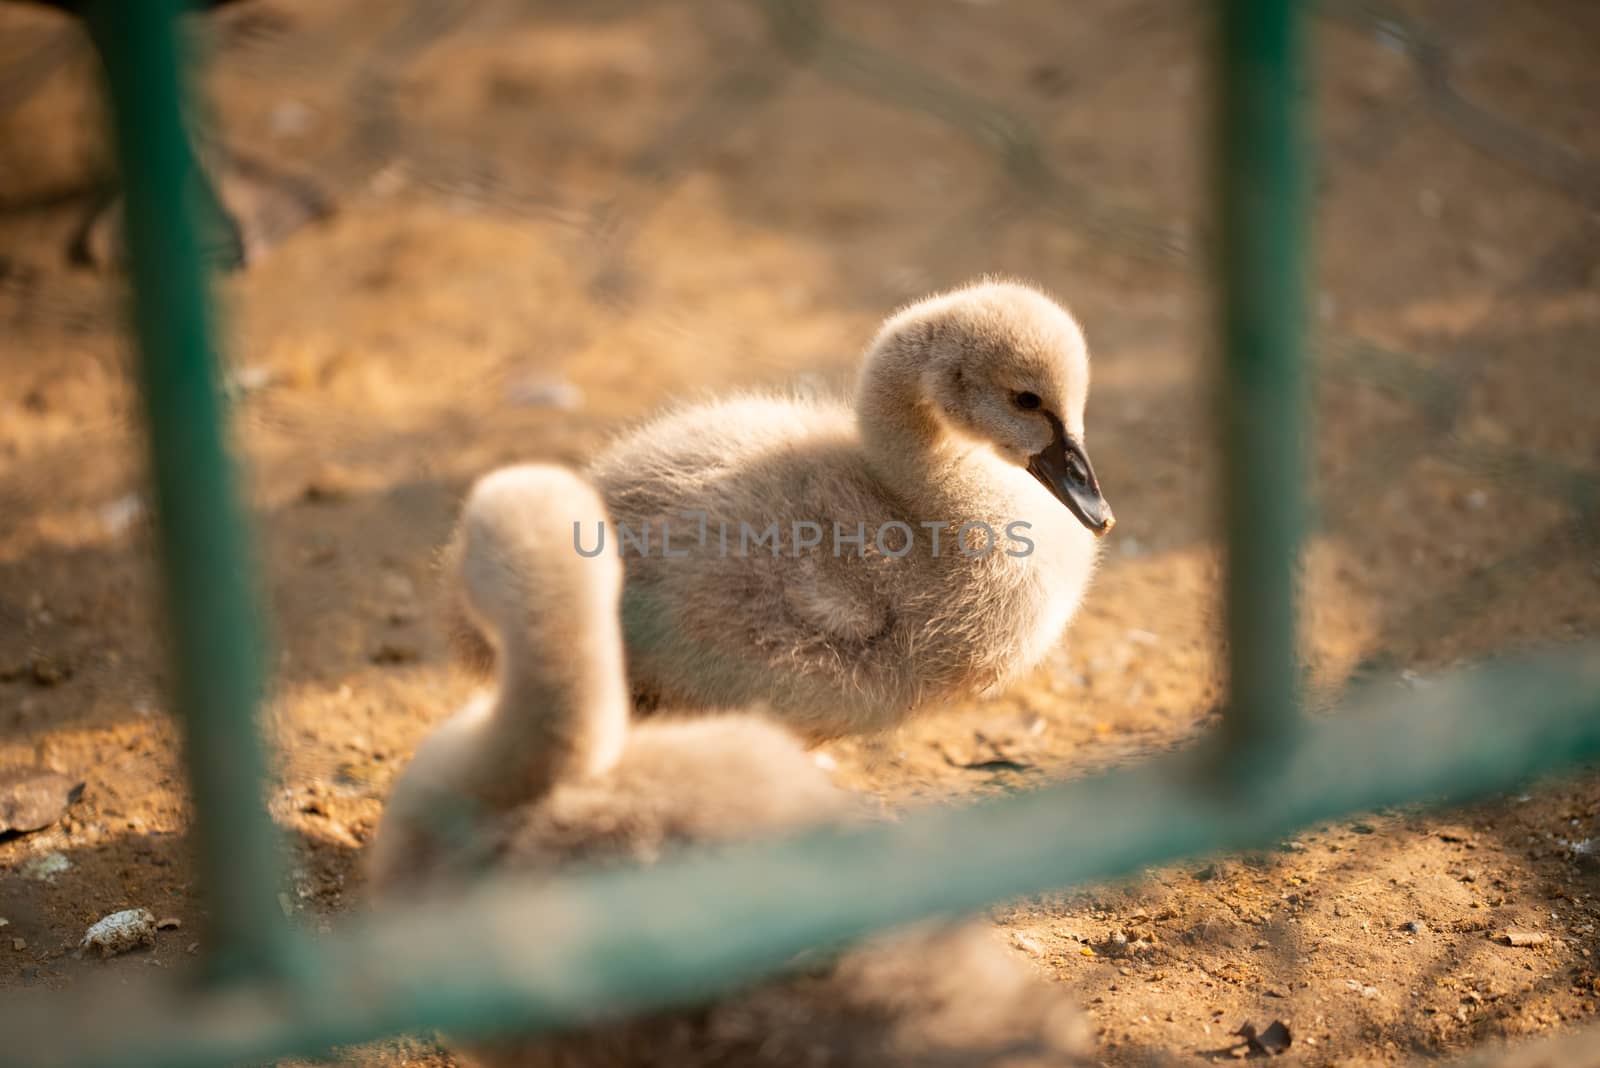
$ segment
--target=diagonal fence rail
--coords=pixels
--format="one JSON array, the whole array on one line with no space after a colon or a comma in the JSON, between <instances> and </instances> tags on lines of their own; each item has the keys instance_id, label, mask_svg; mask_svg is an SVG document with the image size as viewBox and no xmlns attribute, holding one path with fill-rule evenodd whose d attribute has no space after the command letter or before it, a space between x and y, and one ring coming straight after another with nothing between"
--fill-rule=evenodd
<instances>
[{"instance_id":1,"label":"diagonal fence rail","mask_svg":"<svg viewBox=\"0 0 1600 1068\"><path fill-rule=\"evenodd\" d=\"M272 831L261 802L261 754L255 726L258 636L248 549L232 488L197 243L185 217L195 166L182 140L175 4L99 4L92 23L105 66L127 196L141 380L156 482L167 594L206 895L214 919L211 966L201 982L16 1002L0 1010L8 1057L39 1065L199 1065L317 1050L406 1028L433 1026L461 1033L557 1027L582 1020L596 1007L645 1008L696 998L778 968L796 952L929 915L973 910L998 899L1121 874L1199 851L1261 844L1303 824L1387 803L1462 800L1600 754L1600 651L1590 647L1479 668L1412 690L1376 685L1329 717L1297 722L1292 587L1301 518L1301 232L1304 167L1298 120L1298 6L1290 0L1227 0L1218 16L1218 271L1230 553L1230 642L1234 695L1221 736L1187 754L870 831L822 833L712 856L683 857L646 872L598 873L546 885L488 884L464 902L375 915L316 943L291 934L275 907ZM1249 793L1226 789L1221 766L1249 781ZM96 1027L73 1025L93 999ZM806 5L769 4L776 18ZM952 122L972 118L952 103Z\"/></svg>"}]
</instances>

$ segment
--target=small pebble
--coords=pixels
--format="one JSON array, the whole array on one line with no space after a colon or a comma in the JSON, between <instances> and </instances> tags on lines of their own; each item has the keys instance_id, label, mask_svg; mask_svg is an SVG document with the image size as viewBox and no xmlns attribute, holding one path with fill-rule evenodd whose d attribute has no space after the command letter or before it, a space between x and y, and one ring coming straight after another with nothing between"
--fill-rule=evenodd
<instances>
[{"instance_id":1,"label":"small pebble","mask_svg":"<svg viewBox=\"0 0 1600 1068\"><path fill-rule=\"evenodd\" d=\"M22 866L21 874L33 880L52 882L55 876L70 869L72 865L65 855L59 852L51 852L31 859Z\"/></svg>"},{"instance_id":2,"label":"small pebble","mask_svg":"<svg viewBox=\"0 0 1600 1068\"><path fill-rule=\"evenodd\" d=\"M40 655L33 658L30 663L29 668L31 679L38 686L42 688L54 687L72 676L70 669L47 656Z\"/></svg>"},{"instance_id":3,"label":"small pebble","mask_svg":"<svg viewBox=\"0 0 1600 1068\"><path fill-rule=\"evenodd\" d=\"M128 531L143 515L145 511L143 501L137 493L129 493L106 504L99 509L99 518L107 533L114 538Z\"/></svg>"},{"instance_id":4,"label":"small pebble","mask_svg":"<svg viewBox=\"0 0 1600 1068\"><path fill-rule=\"evenodd\" d=\"M417 595L415 585L407 575L396 571L385 572L382 578L381 583L383 591L387 596L402 600L409 600Z\"/></svg>"},{"instance_id":5,"label":"small pebble","mask_svg":"<svg viewBox=\"0 0 1600 1068\"><path fill-rule=\"evenodd\" d=\"M1495 936L1495 940L1509 946L1521 948L1542 945L1550 941L1549 936L1542 932L1524 929L1508 928Z\"/></svg>"},{"instance_id":6,"label":"small pebble","mask_svg":"<svg viewBox=\"0 0 1600 1068\"><path fill-rule=\"evenodd\" d=\"M89 927L81 942L83 948L97 950L102 958L118 955L143 945L153 945L156 926L154 917L148 909L139 908L120 911L106 916Z\"/></svg>"},{"instance_id":7,"label":"small pebble","mask_svg":"<svg viewBox=\"0 0 1600 1068\"><path fill-rule=\"evenodd\" d=\"M1040 957L1045 955L1045 949L1038 941L1027 935L1017 932L1012 934L1012 942L1019 949L1033 956Z\"/></svg>"},{"instance_id":8,"label":"small pebble","mask_svg":"<svg viewBox=\"0 0 1600 1068\"><path fill-rule=\"evenodd\" d=\"M229 369L225 371L223 387L228 396L233 399L241 398L260 391L274 384L278 377L272 368L257 365Z\"/></svg>"},{"instance_id":9,"label":"small pebble","mask_svg":"<svg viewBox=\"0 0 1600 1068\"><path fill-rule=\"evenodd\" d=\"M510 403L532 407L549 408L569 411L581 408L584 402L584 395L581 389L573 384L562 380L530 380L511 386L507 391L507 399Z\"/></svg>"},{"instance_id":10,"label":"small pebble","mask_svg":"<svg viewBox=\"0 0 1600 1068\"><path fill-rule=\"evenodd\" d=\"M274 105L269 114L269 122L274 135L287 137L303 133L310 127L313 116L309 108L299 100L285 99Z\"/></svg>"}]
</instances>

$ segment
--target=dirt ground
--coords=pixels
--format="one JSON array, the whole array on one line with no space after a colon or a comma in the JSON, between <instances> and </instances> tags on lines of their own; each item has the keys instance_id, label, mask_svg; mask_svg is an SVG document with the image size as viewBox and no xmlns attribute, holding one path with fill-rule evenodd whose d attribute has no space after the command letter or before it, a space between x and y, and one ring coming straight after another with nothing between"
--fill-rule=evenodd
<instances>
[{"instance_id":1,"label":"dirt ground","mask_svg":"<svg viewBox=\"0 0 1600 1068\"><path fill-rule=\"evenodd\" d=\"M1214 723L1219 690L1219 554L1204 319L1203 4L1152 0L830 3L317 3L262 0L208 22L210 114L227 146L310 182L334 208L220 285L222 327L272 620L271 810L291 842L281 902L298 925L322 931L361 902L357 862L393 778L425 731L469 692L436 627L432 560L468 481L497 463L535 457L581 462L620 428L673 399L739 385L844 386L876 323L901 301L988 271L1025 275L1063 295L1084 321L1093 348L1092 453L1119 520L1085 607L1049 664L1003 697L943 709L892 737L830 747L841 781L899 802L959 798L1127 762L1189 741ZM1441 666L1600 632L1599 397L1600 9L1584 0L1327 2L1314 19L1317 217L1314 453L1317 520L1304 580L1304 657L1319 700L1359 677ZM49 14L7 4L0 27L0 765L39 761L87 782L83 796L55 828L0 841L0 989L69 987L92 971L155 981L201 949L176 730L166 714L151 549L115 272L69 265L64 249L106 175L87 53L73 26ZM1127 881L996 909L994 923L1046 974L1080 992L1108 1065L1212 1056L1242 1022L1287 1021L1295 1038L1286 1063L1356 1065L1449 1054L1593 1021L1600 996L1600 781L1592 772L1445 815L1393 810L1315 828L1260 854L1197 859ZM181 920L150 948L101 963L72 953L88 923L128 906ZM338 1061L448 1065L429 1039L348 1050ZM1546 936L1533 947L1495 941L1510 926ZM293 196L260 193L265 225Z\"/></svg>"}]
</instances>

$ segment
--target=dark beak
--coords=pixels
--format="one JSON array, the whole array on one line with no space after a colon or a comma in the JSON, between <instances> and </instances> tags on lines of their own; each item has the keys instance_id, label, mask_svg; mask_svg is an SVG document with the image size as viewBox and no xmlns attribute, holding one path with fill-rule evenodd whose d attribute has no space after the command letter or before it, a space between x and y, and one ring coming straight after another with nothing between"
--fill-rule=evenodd
<instances>
[{"instance_id":1,"label":"dark beak","mask_svg":"<svg viewBox=\"0 0 1600 1068\"><path fill-rule=\"evenodd\" d=\"M1080 445L1069 437L1060 422L1051 417L1056 436L1051 444L1028 461L1027 470L1064 504L1083 525L1097 536L1103 536L1114 526L1115 519L1110 506L1102 494L1088 457Z\"/></svg>"}]
</instances>

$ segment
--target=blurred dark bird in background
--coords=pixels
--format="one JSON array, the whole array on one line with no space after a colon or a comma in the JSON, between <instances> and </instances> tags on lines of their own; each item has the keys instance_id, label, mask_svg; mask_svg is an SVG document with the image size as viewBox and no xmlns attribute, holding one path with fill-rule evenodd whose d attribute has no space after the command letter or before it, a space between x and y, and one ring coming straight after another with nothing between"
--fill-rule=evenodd
<instances>
[{"instance_id":1,"label":"blurred dark bird in background","mask_svg":"<svg viewBox=\"0 0 1600 1068\"><path fill-rule=\"evenodd\" d=\"M223 270L238 270L261 258L273 244L295 228L332 213L332 200L308 180L284 172L260 160L249 158L213 140L202 140L199 152L191 131L189 149L193 162L192 173L198 176L192 196L203 253L211 264ZM114 192L97 200L69 243L68 256L75 263L106 267L122 261L121 196ZM79 19L103 64L105 52L92 13L97 3L117 3L129 0L12 0L12 2L52 8ZM208 12L233 5L240 0L187 0L183 6L191 11ZM288 206L269 212L269 203Z\"/></svg>"}]
</instances>

